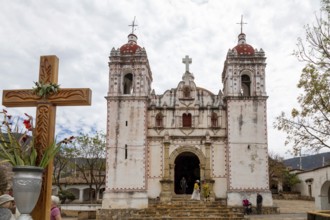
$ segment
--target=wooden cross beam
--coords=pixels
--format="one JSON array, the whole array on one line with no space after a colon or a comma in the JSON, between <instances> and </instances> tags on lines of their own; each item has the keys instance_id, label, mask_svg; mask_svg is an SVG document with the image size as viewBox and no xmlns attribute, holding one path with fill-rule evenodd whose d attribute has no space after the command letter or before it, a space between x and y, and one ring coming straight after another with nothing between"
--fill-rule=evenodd
<instances>
[{"instance_id":1,"label":"wooden cross beam","mask_svg":"<svg viewBox=\"0 0 330 220\"><path fill-rule=\"evenodd\" d=\"M38 159L40 160L45 148L54 142L55 125L56 117L56 106L70 106L91 105L91 97L92 93L89 88L78 88L72 89L70 88L66 89L60 88L58 92L45 97L36 96L32 89L10 90L4 90L2 104L7 107L37 107L36 116L35 139L37 146L41 146L41 149L37 149L38 155ZM41 193L38 201L32 213L33 219L36 220L45 220L50 219L51 196L52 186L53 163L51 162L47 167L44 173ZM58 67L59 61L56 56L41 56L40 60L39 77L39 82L47 83L58 83Z\"/></svg>"}]
</instances>

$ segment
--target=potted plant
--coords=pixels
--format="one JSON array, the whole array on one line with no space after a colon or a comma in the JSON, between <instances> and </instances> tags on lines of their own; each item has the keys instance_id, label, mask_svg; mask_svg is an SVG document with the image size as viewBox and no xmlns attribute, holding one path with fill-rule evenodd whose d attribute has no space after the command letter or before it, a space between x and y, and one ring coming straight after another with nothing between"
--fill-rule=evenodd
<instances>
[{"instance_id":1,"label":"potted plant","mask_svg":"<svg viewBox=\"0 0 330 220\"><path fill-rule=\"evenodd\" d=\"M0 114L3 114L3 121L0 127L0 163L4 163L6 162L12 165L14 174L13 181L13 190L16 206L22 215L18 219L32 219L30 213L34 207L39 197L42 183L42 175L44 169L60 150L61 144L71 140L72 139L66 139L58 143L55 142L46 148L38 160L38 146L35 144L33 132L33 117L25 113L25 119L18 118L14 124L13 117L6 112L4 109ZM19 126L22 122L23 128Z\"/></svg>"},{"instance_id":2,"label":"potted plant","mask_svg":"<svg viewBox=\"0 0 330 220\"><path fill-rule=\"evenodd\" d=\"M8 114L6 110L3 110L0 114L3 114L3 120L0 131L0 159L3 159L3 162L9 162L13 167L20 166L36 166L41 168L45 168L58 152L60 149L60 144L53 143L47 148L45 150L40 161L37 161L37 150L38 146L35 146L34 140L33 129L33 117L25 113L25 117L28 117L21 122L25 125L25 129L22 131L21 127L19 124L21 119L17 118L16 125L14 125L12 116ZM34 93L41 98L44 98L54 93L57 93L59 89L59 85L52 83L34 82L35 86L32 88Z\"/></svg>"}]
</instances>

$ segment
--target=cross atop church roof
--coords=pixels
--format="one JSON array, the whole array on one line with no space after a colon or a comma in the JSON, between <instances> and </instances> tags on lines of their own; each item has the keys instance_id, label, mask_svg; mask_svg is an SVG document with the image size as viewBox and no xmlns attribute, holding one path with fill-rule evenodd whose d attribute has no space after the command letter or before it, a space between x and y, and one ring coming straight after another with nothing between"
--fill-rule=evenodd
<instances>
[{"instance_id":1,"label":"cross atop church roof","mask_svg":"<svg viewBox=\"0 0 330 220\"><path fill-rule=\"evenodd\" d=\"M132 26L132 34L134 34L134 29L135 31L134 27L139 25L135 24L135 17L134 15L134 20L133 20L131 25L127 25L130 26Z\"/></svg>"},{"instance_id":2,"label":"cross atop church roof","mask_svg":"<svg viewBox=\"0 0 330 220\"><path fill-rule=\"evenodd\" d=\"M182 64L183 62L186 66L186 72L189 72L189 64L193 63L192 62L192 59L188 57L190 56L186 55L185 58L182 59Z\"/></svg>"},{"instance_id":3,"label":"cross atop church roof","mask_svg":"<svg viewBox=\"0 0 330 220\"><path fill-rule=\"evenodd\" d=\"M241 26L241 33L243 33L243 25L248 23L244 23L243 20L243 15L241 15L241 22L240 23L236 23L236 24L240 24Z\"/></svg>"}]
</instances>

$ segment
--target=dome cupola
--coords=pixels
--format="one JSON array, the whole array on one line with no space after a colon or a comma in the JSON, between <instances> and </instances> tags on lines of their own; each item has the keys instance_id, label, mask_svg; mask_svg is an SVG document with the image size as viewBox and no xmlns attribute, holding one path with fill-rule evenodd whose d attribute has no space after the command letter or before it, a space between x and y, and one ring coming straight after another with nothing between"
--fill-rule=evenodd
<instances>
[{"instance_id":1,"label":"dome cupola","mask_svg":"<svg viewBox=\"0 0 330 220\"><path fill-rule=\"evenodd\" d=\"M246 43L246 35L244 33L240 33L238 36L238 44L232 49L236 51L238 55L254 55L255 51L253 47L250 45Z\"/></svg>"},{"instance_id":2,"label":"dome cupola","mask_svg":"<svg viewBox=\"0 0 330 220\"><path fill-rule=\"evenodd\" d=\"M135 54L135 53L138 49L142 49L141 48L137 43L137 36L133 33L132 33L128 35L128 43L127 43L120 47L120 53L123 54Z\"/></svg>"}]
</instances>

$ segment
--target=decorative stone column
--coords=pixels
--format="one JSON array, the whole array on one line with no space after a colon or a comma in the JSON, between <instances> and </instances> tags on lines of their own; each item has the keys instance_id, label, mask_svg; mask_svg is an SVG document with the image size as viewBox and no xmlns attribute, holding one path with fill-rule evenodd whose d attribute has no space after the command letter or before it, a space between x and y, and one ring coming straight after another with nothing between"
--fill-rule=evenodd
<instances>
[{"instance_id":1,"label":"decorative stone column","mask_svg":"<svg viewBox=\"0 0 330 220\"><path fill-rule=\"evenodd\" d=\"M211 152L210 154L211 143L209 134L207 132L206 136L205 147L205 171L204 175L206 183L209 185L210 193L210 197L208 198L212 201L216 200L215 199L215 194L213 188L214 182L215 182L211 177L211 157L210 159Z\"/></svg>"},{"instance_id":2,"label":"decorative stone column","mask_svg":"<svg viewBox=\"0 0 330 220\"><path fill-rule=\"evenodd\" d=\"M210 165L211 167L210 158L210 149L211 143L209 143L205 142L205 177L206 179L210 179L211 177L211 169Z\"/></svg>"},{"instance_id":3,"label":"decorative stone column","mask_svg":"<svg viewBox=\"0 0 330 220\"><path fill-rule=\"evenodd\" d=\"M160 196L160 200L162 203L166 203L171 201L172 195L171 187L173 184L173 180L170 179L170 175L169 158L169 150L170 142L166 139L168 139L168 136L165 136L164 147L164 173L163 178L164 179L160 180L162 190L161 191Z\"/></svg>"},{"instance_id":4,"label":"decorative stone column","mask_svg":"<svg viewBox=\"0 0 330 220\"><path fill-rule=\"evenodd\" d=\"M79 191L79 196L78 200L79 202L83 202L84 189L80 188Z\"/></svg>"}]
</instances>

